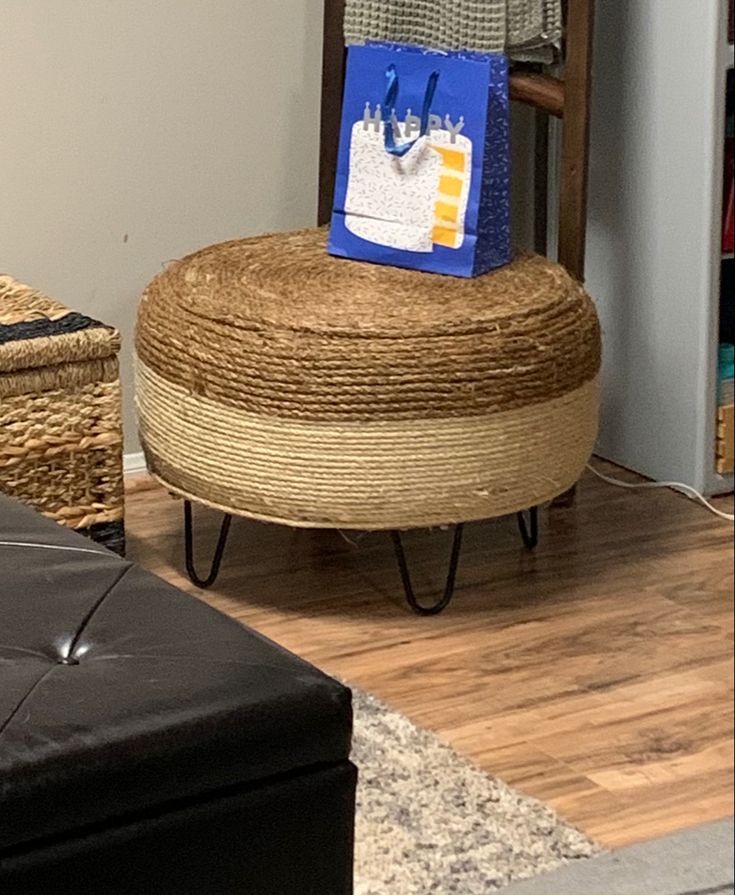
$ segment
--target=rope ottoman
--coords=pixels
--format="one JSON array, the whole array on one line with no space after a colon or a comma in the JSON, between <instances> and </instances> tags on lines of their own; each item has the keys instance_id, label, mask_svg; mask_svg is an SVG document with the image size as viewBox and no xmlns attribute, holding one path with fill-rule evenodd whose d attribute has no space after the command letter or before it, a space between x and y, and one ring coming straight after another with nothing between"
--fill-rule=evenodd
<instances>
[{"instance_id":1,"label":"rope ottoman","mask_svg":"<svg viewBox=\"0 0 735 895\"><path fill-rule=\"evenodd\" d=\"M4 274L0 278L0 491L30 504L54 520L87 535L118 553L124 553L122 438L118 360L120 338L116 330L74 311Z\"/></svg>"},{"instance_id":2,"label":"rope ottoman","mask_svg":"<svg viewBox=\"0 0 735 895\"><path fill-rule=\"evenodd\" d=\"M592 301L559 265L534 255L521 256L508 266L472 281L338 259L325 254L325 230L315 229L228 242L205 249L173 263L147 287L140 305L137 329L137 405L141 437L149 470L167 489L185 498L187 565L195 583L210 584L214 578L198 579L191 560L191 500L226 512L213 570L216 575L231 513L294 526L391 531L408 600L416 611L439 611L452 595L463 522L531 510L530 527L518 516L525 543L536 544L536 506L568 490L577 481L592 450L597 428L600 335ZM400 538L401 529L456 525L447 586L439 603L421 608L414 596Z\"/></svg>"}]
</instances>

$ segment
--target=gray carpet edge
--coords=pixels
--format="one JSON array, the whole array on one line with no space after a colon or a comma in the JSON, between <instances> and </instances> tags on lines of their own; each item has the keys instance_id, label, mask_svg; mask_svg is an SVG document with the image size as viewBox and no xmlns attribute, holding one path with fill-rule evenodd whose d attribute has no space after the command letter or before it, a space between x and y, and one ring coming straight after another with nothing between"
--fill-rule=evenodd
<instances>
[{"instance_id":1,"label":"gray carpet edge","mask_svg":"<svg viewBox=\"0 0 735 895\"><path fill-rule=\"evenodd\" d=\"M704 824L666 836L612 851L589 859L568 864L558 870L510 885L501 890L501 895L726 895L735 891L733 867L735 830L733 818L729 818Z\"/></svg>"}]
</instances>

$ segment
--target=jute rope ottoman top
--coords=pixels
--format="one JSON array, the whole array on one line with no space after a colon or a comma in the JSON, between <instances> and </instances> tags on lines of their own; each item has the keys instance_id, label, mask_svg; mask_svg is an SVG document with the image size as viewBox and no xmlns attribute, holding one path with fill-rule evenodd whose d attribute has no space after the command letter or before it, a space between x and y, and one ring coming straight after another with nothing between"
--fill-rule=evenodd
<instances>
[{"instance_id":1,"label":"jute rope ottoman top","mask_svg":"<svg viewBox=\"0 0 735 895\"><path fill-rule=\"evenodd\" d=\"M426 527L513 513L553 498L575 484L591 452L597 429L597 377L600 361L599 325L592 301L559 265L537 256L520 256L510 265L473 281L332 258L326 254L324 229L256 237L212 246L169 265L147 288L140 306L137 331L137 403L141 435L150 471L172 491L228 512L299 526L381 529Z\"/></svg>"}]
</instances>

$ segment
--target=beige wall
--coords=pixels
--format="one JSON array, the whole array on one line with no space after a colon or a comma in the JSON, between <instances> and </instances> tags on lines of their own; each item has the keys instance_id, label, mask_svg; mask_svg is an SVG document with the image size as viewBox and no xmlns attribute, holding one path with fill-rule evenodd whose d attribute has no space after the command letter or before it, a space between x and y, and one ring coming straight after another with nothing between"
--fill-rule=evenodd
<instances>
[{"instance_id":1,"label":"beige wall","mask_svg":"<svg viewBox=\"0 0 735 895\"><path fill-rule=\"evenodd\" d=\"M124 359L126 451L137 451L132 399L130 356L136 302L143 287L165 261L209 243L241 235L312 224L316 208L321 24L321 4L316 0L56 0L5 0L1 9L0 166L0 270L28 282L78 309L120 327L124 338Z\"/></svg>"},{"instance_id":2,"label":"beige wall","mask_svg":"<svg viewBox=\"0 0 735 895\"><path fill-rule=\"evenodd\" d=\"M81 311L118 326L123 334L126 451L138 451L132 402L131 345L137 297L164 262L212 242L260 232L310 225L316 209L321 25L321 0L56 0L7 0L2 4L0 116L0 271L15 275ZM517 114L514 129L516 238L528 243L527 200L531 194L528 165L529 116Z\"/></svg>"}]
</instances>

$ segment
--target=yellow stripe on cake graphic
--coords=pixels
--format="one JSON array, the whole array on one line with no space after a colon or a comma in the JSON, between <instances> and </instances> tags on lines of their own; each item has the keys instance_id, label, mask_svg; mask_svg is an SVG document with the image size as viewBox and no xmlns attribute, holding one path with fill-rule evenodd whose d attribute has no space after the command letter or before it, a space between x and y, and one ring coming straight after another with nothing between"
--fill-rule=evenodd
<instances>
[{"instance_id":1,"label":"yellow stripe on cake graphic","mask_svg":"<svg viewBox=\"0 0 735 895\"><path fill-rule=\"evenodd\" d=\"M432 232L432 240L434 244L456 249L460 248L464 239L466 211L469 197L472 166L472 144L470 139L460 134L454 134L454 143L448 130L438 130L431 133L430 145L440 156L441 164L438 189L434 210L434 224Z\"/></svg>"}]
</instances>

